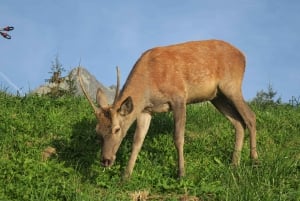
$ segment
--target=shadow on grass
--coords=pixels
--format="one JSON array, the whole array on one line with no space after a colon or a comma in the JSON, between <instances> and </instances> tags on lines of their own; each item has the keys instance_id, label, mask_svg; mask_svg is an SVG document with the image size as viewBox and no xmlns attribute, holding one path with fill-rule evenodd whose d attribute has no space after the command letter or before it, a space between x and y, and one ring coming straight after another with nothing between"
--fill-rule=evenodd
<instances>
[{"instance_id":1,"label":"shadow on grass","mask_svg":"<svg viewBox=\"0 0 300 201\"><path fill-rule=\"evenodd\" d=\"M80 121L75 123L73 126L71 134L58 138L52 140L52 146L55 147L57 154L57 160L63 163L67 167L72 168L81 174L84 178L89 180L93 174L93 168L95 165L99 165L99 169L103 167L100 166L100 155L101 147L100 140L95 131L96 120L85 118ZM151 141L160 133L167 133L172 132L173 122L172 118L166 113L156 115L152 120L150 128L147 135L147 141ZM120 147L117 154L116 164L119 164L121 168L119 173L122 174L128 162L130 156L133 139L134 131L135 133L136 123L133 123L129 130ZM148 146L143 146L143 149L152 152L157 152L157 150L147 150L152 148Z\"/></svg>"},{"instance_id":2,"label":"shadow on grass","mask_svg":"<svg viewBox=\"0 0 300 201\"><path fill-rule=\"evenodd\" d=\"M73 125L72 133L68 136L64 136L63 138L57 138L52 141L52 145L56 148L57 154L57 160L63 163L67 167L69 167L80 173L86 180L93 180L92 175L97 174L97 169L95 172L95 167L101 169L100 162L100 150L101 148L100 141L95 131L96 120L93 120L85 118ZM154 114L148 133L141 151L153 153L148 155L150 161L156 161L158 156L162 154L162 146L153 146L152 144L159 135L168 135L172 141L174 126L172 113L163 113L159 114ZM127 135L122 142L117 154L116 164L120 166L120 177L123 172L128 162L131 152L131 150L136 123L134 123L129 130ZM194 149L190 151L187 146L185 152L194 152ZM174 145L169 144L167 149L172 149ZM162 160L167 160L167 158L163 158ZM175 150L174 151L174 155L176 155ZM230 154L227 152L226 156ZM175 173L173 177L176 177ZM223 147L221 146L217 148Z\"/></svg>"},{"instance_id":3,"label":"shadow on grass","mask_svg":"<svg viewBox=\"0 0 300 201\"><path fill-rule=\"evenodd\" d=\"M152 119L151 124L149 129L145 140L142 147L141 151L149 152L150 153L154 153L154 154L150 156L149 160L153 161L157 159L159 154L161 153L161 151L160 147L151 145L155 138L158 138L158 135L169 135L172 141L173 135L169 133L173 133L173 118L169 116L171 115L168 113L162 113L160 114L155 114ZM128 163L131 154L133 141L133 137L135 132L136 126L136 122L134 122L131 126L121 144L116 155L116 160L114 166L120 166L120 175L122 175ZM136 162L139 163L139 161Z\"/></svg>"},{"instance_id":4,"label":"shadow on grass","mask_svg":"<svg viewBox=\"0 0 300 201\"><path fill-rule=\"evenodd\" d=\"M55 139L52 142L52 146L56 148L58 161L63 163L65 167L71 168L81 174L84 179L89 180L93 182L95 174L97 174L103 169L100 165L100 155L101 147L99 138L95 131L96 122L97 121L85 118L73 125L72 131L70 135ZM158 155L162 152L161 147L157 146L152 146L151 142L160 135L169 135L172 141L173 135L173 118L171 113L163 113L154 115L146 138L142 150L153 153L151 161L155 161ZM127 135L122 142L120 147L117 153L117 157L115 166L119 165L120 169L118 170L111 170L113 174L119 171L120 177L127 165L131 152L136 123L134 123L129 130Z\"/></svg>"},{"instance_id":5,"label":"shadow on grass","mask_svg":"<svg viewBox=\"0 0 300 201\"><path fill-rule=\"evenodd\" d=\"M161 113L157 114L154 114L152 118L151 123L144 142L142 147L142 151L150 147L145 146L145 143L146 145L148 141L153 141L154 138L157 138L158 135L169 135L172 140L173 136L173 119L172 114L168 113ZM136 126L136 121L130 128L127 133L127 135L124 139L122 143L120 148L125 148L121 146L123 145L126 146L130 146L130 152L133 141L133 138Z\"/></svg>"},{"instance_id":6,"label":"shadow on grass","mask_svg":"<svg viewBox=\"0 0 300 201\"><path fill-rule=\"evenodd\" d=\"M99 160L99 156L100 144L98 138L96 134L95 129L96 122L88 119L84 119L78 122L73 126L73 130L69 138L58 139L52 140L52 145L56 148L57 152L58 160L64 162L65 166L74 168L77 171L81 173L84 177L88 177L91 167L95 162L95 160Z\"/></svg>"}]
</instances>

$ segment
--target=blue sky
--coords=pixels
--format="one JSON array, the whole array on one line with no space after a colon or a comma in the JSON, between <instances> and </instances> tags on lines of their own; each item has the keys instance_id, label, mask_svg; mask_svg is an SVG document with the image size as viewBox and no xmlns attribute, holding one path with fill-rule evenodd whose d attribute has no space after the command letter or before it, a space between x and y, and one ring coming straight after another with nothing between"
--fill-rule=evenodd
<instances>
[{"instance_id":1,"label":"blue sky","mask_svg":"<svg viewBox=\"0 0 300 201\"><path fill-rule=\"evenodd\" d=\"M88 69L101 82L107 86L115 84L116 80L115 66L119 65L121 72L121 82L124 83L133 65L140 55L146 50L153 47L193 40L220 39L230 42L244 52L247 58L247 64L243 87L243 92L247 101L255 97L257 91L267 88L270 83L284 101L288 101L292 96L300 97L300 68L298 59L300 58L300 1L296 0L281 1L265 0L188 0L184 1L174 0L170 1L162 0L145 1L131 0L126 1L80 0L2 0L0 4L0 28L9 25L16 27L14 31L10 32L11 40L0 38L0 87L8 87L13 93L18 87L25 93L44 83L44 80L50 77L51 63L57 55L64 68L68 70L80 64Z\"/></svg>"}]
</instances>

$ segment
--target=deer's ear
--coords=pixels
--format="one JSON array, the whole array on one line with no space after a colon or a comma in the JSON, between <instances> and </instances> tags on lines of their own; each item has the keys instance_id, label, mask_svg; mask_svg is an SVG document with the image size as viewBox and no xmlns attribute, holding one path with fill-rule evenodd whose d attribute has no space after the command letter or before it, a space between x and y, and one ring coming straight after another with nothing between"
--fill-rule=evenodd
<instances>
[{"instance_id":1,"label":"deer's ear","mask_svg":"<svg viewBox=\"0 0 300 201\"><path fill-rule=\"evenodd\" d=\"M96 97L98 105L101 107L99 108L104 108L108 106L108 103L107 98L105 94L101 88L98 88Z\"/></svg>"},{"instance_id":2,"label":"deer's ear","mask_svg":"<svg viewBox=\"0 0 300 201\"><path fill-rule=\"evenodd\" d=\"M133 104L132 98L130 96L126 98L122 103L119 109L118 110L119 113L123 116L125 116L131 113L132 112L134 107Z\"/></svg>"}]
</instances>

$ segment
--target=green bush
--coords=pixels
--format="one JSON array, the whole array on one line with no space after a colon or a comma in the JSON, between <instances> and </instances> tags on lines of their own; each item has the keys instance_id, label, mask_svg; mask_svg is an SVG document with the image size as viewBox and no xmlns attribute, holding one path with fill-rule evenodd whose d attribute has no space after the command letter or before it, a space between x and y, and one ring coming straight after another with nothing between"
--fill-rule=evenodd
<instances>
[{"instance_id":1,"label":"green bush","mask_svg":"<svg viewBox=\"0 0 300 201\"><path fill-rule=\"evenodd\" d=\"M282 104L281 97L280 97L276 99L277 91L274 90L271 84L269 84L267 90L268 91L262 90L258 91L255 98L251 101L254 104L261 107L272 106L279 104Z\"/></svg>"}]
</instances>

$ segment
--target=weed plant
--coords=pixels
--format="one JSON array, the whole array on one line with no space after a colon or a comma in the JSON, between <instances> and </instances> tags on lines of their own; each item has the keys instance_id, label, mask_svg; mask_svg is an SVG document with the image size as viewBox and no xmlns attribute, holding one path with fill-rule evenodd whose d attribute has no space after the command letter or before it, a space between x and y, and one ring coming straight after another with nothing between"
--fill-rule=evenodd
<instances>
[{"instance_id":1,"label":"weed plant","mask_svg":"<svg viewBox=\"0 0 300 201\"><path fill-rule=\"evenodd\" d=\"M185 155L186 177L180 181L176 179L177 157L172 138L173 122L171 113L158 114L154 116L151 126L139 156L131 179L127 182L121 182L121 175L127 163L130 154L134 129L133 125L118 151L116 163L113 167L104 169L100 164L100 144L95 132L96 121L91 108L85 99L78 97L66 96L58 98L32 96L18 97L0 91L0 200L70 200L74 201L89 200L220 200L246 200L265 201L284 200L295 201L300 200L300 108L284 105L266 106L262 108L252 105L257 117L258 149L260 162L259 166L253 166L249 157L249 136L246 132L241 164L239 168L234 168L230 165L234 142L234 130L230 123L208 103L192 105L188 106L185 141ZM45 156L45 150L50 147L52 152Z\"/></svg>"}]
</instances>

